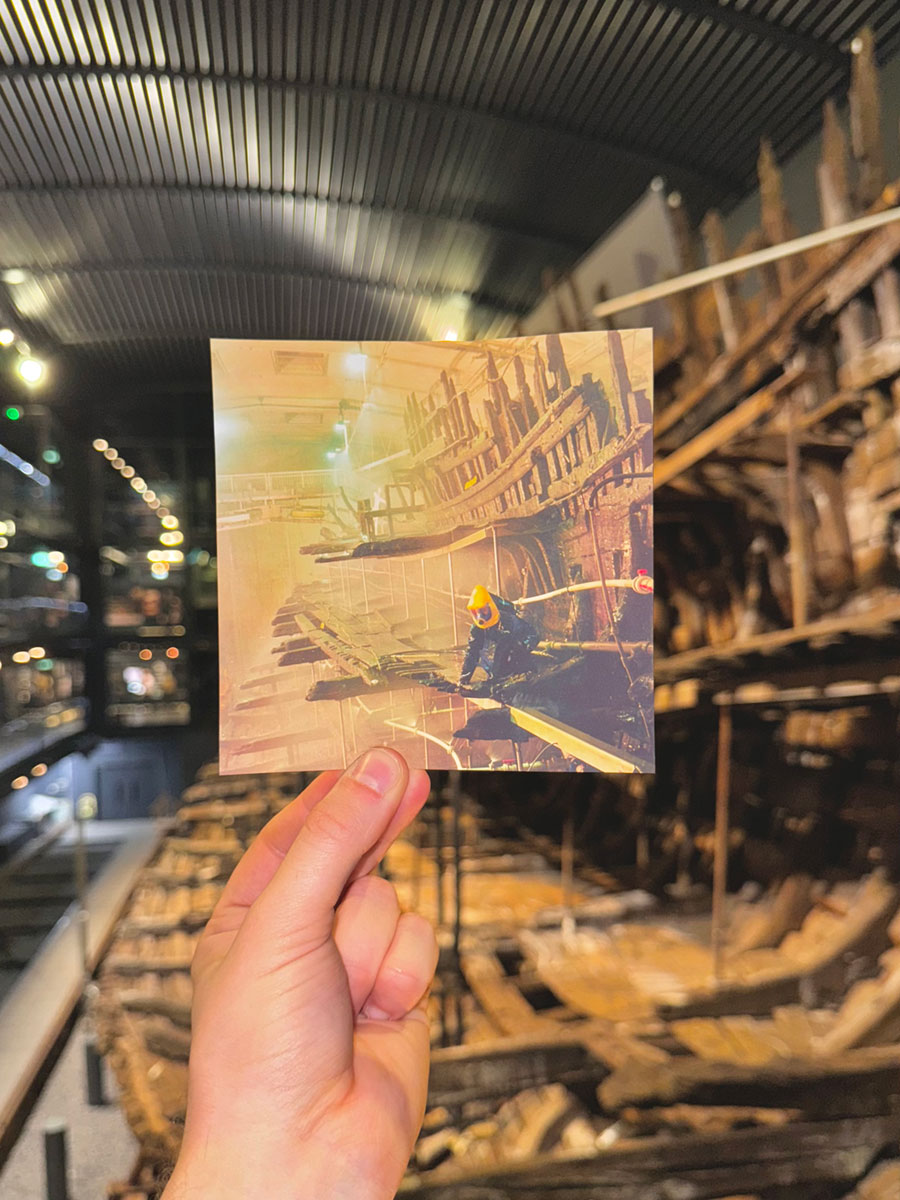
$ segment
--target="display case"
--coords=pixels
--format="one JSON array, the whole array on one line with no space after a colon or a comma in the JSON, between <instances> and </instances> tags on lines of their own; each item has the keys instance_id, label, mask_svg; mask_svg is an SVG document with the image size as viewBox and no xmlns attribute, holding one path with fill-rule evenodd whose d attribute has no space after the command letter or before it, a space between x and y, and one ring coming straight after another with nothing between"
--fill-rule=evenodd
<instances>
[{"instance_id":1,"label":"display case","mask_svg":"<svg viewBox=\"0 0 900 1200\"><path fill-rule=\"evenodd\" d=\"M83 542L71 498L74 480L68 449L70 443L51 410L38 403L16 402L4 396L0 424L0 773L15 772L65 739L86 729L88 720L85 661L89 615L82 593Z\"/></svg>"},{"instance_id":2,"label":"display case","mask_svg":"<svg viewBox=\"0 0 900 1200\"><path fill-rule=\"evenodd\" d=\"M183 726L192 723L196 693L216 694L209 677L214 670L216 643L216 563L212 506L212 461L208 453L174 438L167 442L147 437L125 441L98 437L93 443L93 467L101 503L98 521L98 637L102 645L102 710L99 723L105 733L149 727Z\"/></svg>"}]
</instances>

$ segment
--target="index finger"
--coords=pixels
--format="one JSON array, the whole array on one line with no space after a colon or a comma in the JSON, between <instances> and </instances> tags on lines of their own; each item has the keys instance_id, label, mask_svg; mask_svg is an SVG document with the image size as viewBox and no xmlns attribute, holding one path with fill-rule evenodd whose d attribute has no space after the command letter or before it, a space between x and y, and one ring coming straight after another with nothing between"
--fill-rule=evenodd
<instances>
[{"instance_id":1,"label":"index finger","mask_svg":"<svg viewBox=\"0 0 900 1200\"><path fill-rule=\"evenodd\" d=\"M395 835L424 803L428 788L428 776L423 772L410 772L404 759L395 751L381 746L368 751L344 773L318 805L313 808L282 863L254 907L254 915L266 925L283 951L292 945L294 954L331 936L334 909L349 882L372 869Z\"/></svg>"}]
</instances>

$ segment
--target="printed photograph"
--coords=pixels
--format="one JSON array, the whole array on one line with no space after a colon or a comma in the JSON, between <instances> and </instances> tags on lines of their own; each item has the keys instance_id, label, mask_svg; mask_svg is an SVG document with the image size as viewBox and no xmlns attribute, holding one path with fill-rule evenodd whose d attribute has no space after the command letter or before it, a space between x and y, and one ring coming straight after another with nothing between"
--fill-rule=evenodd
<instances>
[{"instance_id":1,"label":"printed photograph","mask_svg":"<svg viewBox=\"0 0 900 1200\"><path fill-rule=\"evenodd\" d=\"M371 744L393 745L418 767L442 769L631 773L653 771L652 336L647 329L526 336L478 342L333 342L213 340L211 350L215 410L221 678L220 756L223 773L326 769L344 766Z\"/></svg>"}]
</instances>

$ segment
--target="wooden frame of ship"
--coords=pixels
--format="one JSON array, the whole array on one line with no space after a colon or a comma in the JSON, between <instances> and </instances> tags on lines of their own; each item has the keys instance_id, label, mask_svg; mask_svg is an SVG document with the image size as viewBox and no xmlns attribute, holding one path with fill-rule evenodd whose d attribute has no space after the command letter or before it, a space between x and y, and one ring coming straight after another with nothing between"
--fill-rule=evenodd
<instances>
[{"instance_id":1,"label":"wooden frame of ship","mask_svg":"<svg viewBox=\"0 0 900 1200\"><path fill-rule=\"evenodd\" d=\"M647 771L652 760L650 603L652 555L652 405L646 389L632 386L622 333L606 333L611 388L589 374L573 379L559 335L459 347L480 370L469 390L459 388L444 369L424 392L407 396L403 424L410 451L376 499L349 500L342 492L342 519L356 522L358 536L301 548L337 586L330 593L326 583L299 586L273 617L274 652L281 667L324 664L306 698L311 701L342 701L449 680L458 673L459 657L467 632L454 557L480 544L487 552L490 587L521 607L559 597L566 613L542 612L542 677L522 683L512 697L448 699L449 731L437 736L424 715L412 732L448 751L442 762L433 749L431 766L468 766L449 745L455 725L469 729L473 709L502 706L509 715L511 763L522 766L520 734L554 750L559 764L581 764L600 771ZM590 656L604 654L604 682L622 693L620 706L641 714L635 731L619 732L612 718L579 726L596 704L580 684L569 716L541 707L539 681L549 676L558 690ZM445 620L447 641L435 647L427 614L420 639L410 627L410 594L424 605L447 602L447 614L430 618L432 625ZM391 622L371 610L370 594L385 574L389 577L387 604L405 597L405 612ZM433 596L425 577L425 561L445 563L445 586ZM226 729L222 752L245 755L261 743L236 738ZM236 708L265 705L265 696L250 697ZM252 677L240 686L253 690L260 681Z\"/></svg>"}]
</instances>

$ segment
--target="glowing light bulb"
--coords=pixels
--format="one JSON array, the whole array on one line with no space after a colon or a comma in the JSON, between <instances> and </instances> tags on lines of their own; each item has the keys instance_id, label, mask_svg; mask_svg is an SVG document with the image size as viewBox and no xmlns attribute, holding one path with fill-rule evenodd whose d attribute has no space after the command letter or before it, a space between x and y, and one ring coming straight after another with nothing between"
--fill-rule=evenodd
<instances>
[{"instance_id":1,"label":"glowing light bulb","mask_svg":"<svg viewBox=\"0 0 900 1200\"><path fill-rule=\"evenodd\" d=\"M35 384L40 381L44 373L44 364L35 358L25 358L18 364L18 371L22 379L27 383L31 385Z\"/></svg>"},{"instance_id":2,"label":"glowing light bulb","mask_svg":"<svg viewBox=\"0 0 900 1200\"><path fill-rule=\"evenodd\" d=\"M98 438L93 441L92 445L95 450L99 452L102 452L108 449L108 442L104 439Z\"/></svg>"},{"instance_id":3,"label":"glowing light bulb","mask_svg":"<svg viewBox=\"0 0 900 1200\"><path fill-rule=\"evenodd\" d=\"M166 514L161 516L161 523L166 529L171 530L178 529L179 525L178 518L167 512Z\"/></svg>"},{"instance_id":4,"label":"glowing light bulb","mask_svg":"<svg viewBox=\"0 0 900 1200\"><path fill-rule=\"evenodd\" d=\"M10 328L2 328L0 331L0 346L6 347L12 344L15 339L15 333Z\"/></svg>"}]
</instances>

